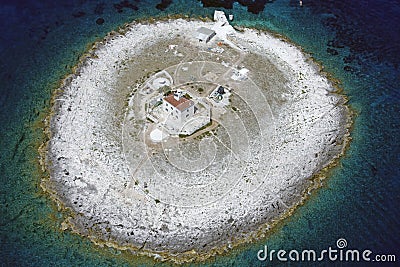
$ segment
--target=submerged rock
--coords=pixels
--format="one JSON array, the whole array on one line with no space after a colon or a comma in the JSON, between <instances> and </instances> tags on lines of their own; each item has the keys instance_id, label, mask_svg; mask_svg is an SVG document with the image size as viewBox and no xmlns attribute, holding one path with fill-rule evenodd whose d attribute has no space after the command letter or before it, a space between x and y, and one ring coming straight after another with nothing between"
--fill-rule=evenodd
<instances>
[{"instance_id":1,"label":"submerged rock","mask_svg":"<svg viewBox=\"0 0 400 267\"><path fill-rule=\"evenodd\" d=\"M99 18L96 20L96 24L101 25L106 21L102 18Z\"/></svg>"}]
</instances>

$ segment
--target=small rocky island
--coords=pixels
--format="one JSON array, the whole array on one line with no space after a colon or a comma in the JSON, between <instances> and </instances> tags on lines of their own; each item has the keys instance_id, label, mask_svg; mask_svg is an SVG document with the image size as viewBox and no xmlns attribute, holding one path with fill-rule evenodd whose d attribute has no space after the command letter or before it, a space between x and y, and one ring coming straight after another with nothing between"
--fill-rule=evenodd
<instances>
[{"instance_id":1,"label":"small rocky island","mask_svg":"<svg viewBox=\"0 0 400 267\"><path fill-rule=\"evenodd\" d=\"M318 173L332 164L345 150L349 128L350 114L344 97L336 93L333 85L320 71L319 67L297 47L278 37L251 29L234 30L223 12L215 11L214 22L190 21L181 19L151 23L132 23L121 33L110 34L104 41L96 44L77 68L76 73L66 78L63 85L55 94L47 132L49 139L45 146L42 163L51 175L41 183L44 189L64 208L71 210L63 226L91 239L97 243L177 262L200 260L241 243L258 237L291 211L311 189L319 186Z\"/></svg>"}]
</instances>

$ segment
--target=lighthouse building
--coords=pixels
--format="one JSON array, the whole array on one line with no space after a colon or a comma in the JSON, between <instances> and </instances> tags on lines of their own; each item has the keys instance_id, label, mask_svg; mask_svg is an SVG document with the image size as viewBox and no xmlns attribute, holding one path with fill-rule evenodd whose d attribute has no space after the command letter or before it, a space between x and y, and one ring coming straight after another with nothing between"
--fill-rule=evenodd
<instances>
[{"instance_id":1,"label":"lighthouse building","mask_svg":"<svg viewBox=\"0 0 400 267\"><path fill-rule=\"evenodd\" d=\"M164 112L167 116L167 120L175 122L179 125L183 124L193 116L195 111L195 106L193 101L184 96L182 91L177 91L170 94L163 98L163 108Z\"/></svg>"}]
</instances>

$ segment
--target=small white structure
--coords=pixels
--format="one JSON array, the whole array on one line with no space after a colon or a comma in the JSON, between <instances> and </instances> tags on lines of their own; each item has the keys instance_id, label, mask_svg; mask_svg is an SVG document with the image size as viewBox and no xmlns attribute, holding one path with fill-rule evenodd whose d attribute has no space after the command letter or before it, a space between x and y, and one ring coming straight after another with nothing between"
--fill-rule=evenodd
<instances>
[{"instance_id":1,"label":"small white structure","mask_svg":"<svg viewBox=\"0 0 400 267\"><path fill-rule=\"evenodd\" d=\"M249 70L245 68L240 69L239 71L235 71L233 75L232 74L231 79L235 80L236 81L241 81L247 79L247 77Z\"/></svg>"},{"instance_id":2,"label":"small white structure","mask_svg":"<svg viewBox=\"0 0 400 267\"><path fill-rule=\"evenodd\" d=\"M222 11L216 11L218 10L214 11L214 21L219 22L222 24L224 24L228 22L227 18L226 17L224 12Z\"/></svg>"},{"instance_id":3,"label":"small white structure","mask_svg":"<svg viewBox=\"0 0 400 267\"><path fill-rule=\"evenodd\" d=\"M195 32L194 37L197 39L201 42L205 42L206 43L210 41L216 34L216 32L210 29L203 27L201 27Z\"/></svg>"},{"instance_id":4,"label":"small white structure","mask_svg":"<svg viewBox=\"0 0 400 267\"><path fill-rule=\"evenodd\" d=\"M182 91L178 91L170 94L163 99L163 110L167 116L168 121L176 123L176 127L184 123L188 120L194 115L195 107L194 102L184 96Z\"/></svg>"},{"instance_id":5,"label":"small white structure","mask_svg":"<svg viewBox=\"0 0 400 267\"><path fill-rule=\"evenodd\" d=\"M153 142L160 142L162 141L169 136L168 134L157 128L155 129L150 133L150 137Z\"/></svg>"},{"instance_id":6,"label":"small white structure","mask_svg":"<svg viewBox=\"0 0 400 267\"><path fill-rule=\"evenodd\" d=\"M161 77L160 78L156 78L153 82L152 85L154 89L158 89L164 86L170 86L171 83L170 82L167 78Z\"/></svg>"}]
</instances>

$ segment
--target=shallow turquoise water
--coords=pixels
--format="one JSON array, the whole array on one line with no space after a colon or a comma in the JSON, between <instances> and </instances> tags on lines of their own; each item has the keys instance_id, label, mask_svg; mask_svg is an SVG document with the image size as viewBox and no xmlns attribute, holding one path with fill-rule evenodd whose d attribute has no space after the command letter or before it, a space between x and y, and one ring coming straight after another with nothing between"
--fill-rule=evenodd
<instances>
[{"instance_id":1,"label":"shallow turquoise water","mask_svg":"<svg viewBox=\"0 0 400 267\"><path fill-rule=\"evenodd\" d=\"M326 71L342 81L342 86L357 114L350 149L323 188L317 192L269 237L256 243L239 248L224 256L220 256L209 261L204 265L223 266L265 266L266 262L258 261L256 254L266 243L270 249L312 249L319 251L335 245L338 238L345 238L351 248L370 249L376 253L399 255L399 198L400 134L399 49L391 43L400 39L394 28L400 20L400 9L397 1L374 1L373 7L361 1L344 2L326 1L308 1L303 8L299 8L294 1L273 1L265 6L264 11L257 15L246 12L246 8L236 3L233 9L236 24L268 29L286 36L301 46L325 67ZM145 258L127 259L116 250L99 248L83 238L60 230L61 217L39 188L40 174L35 163L38 155L36 144L41 140L40 128L34 127L49 104L50 96L61 78L68 74L88 45L117 27L136 18L159 16L170 14L186 14L190 16L212 15L214 8L204 9L199 1L174 1L163 13L155 8L156 1L142 1L137 4L139 11L124 7L122 13L118 13L112 3L104 4L104 10L99 12L98 3L92 1L52 2L4 2L0 8L2 40L0 44L1 61L0 100L0 120L2 128L0 135L0 176L1 180L0 195L0 257L2 266L97 266L136 265L150 266L157 263ZM100 16L106 21L101 26L95 23ZM335 49L337 55L328 54L327 48ZM275 261L274 265L288 265Z\"/></svg>"}]
</instances>

